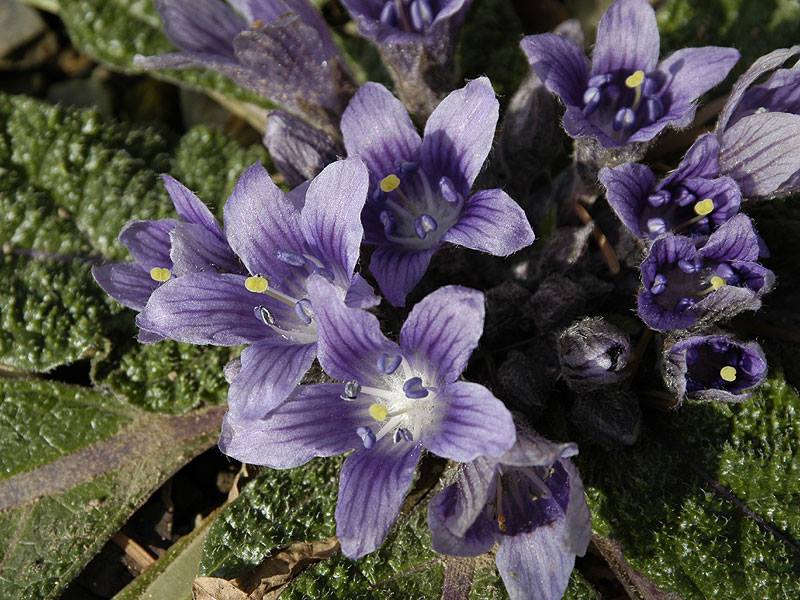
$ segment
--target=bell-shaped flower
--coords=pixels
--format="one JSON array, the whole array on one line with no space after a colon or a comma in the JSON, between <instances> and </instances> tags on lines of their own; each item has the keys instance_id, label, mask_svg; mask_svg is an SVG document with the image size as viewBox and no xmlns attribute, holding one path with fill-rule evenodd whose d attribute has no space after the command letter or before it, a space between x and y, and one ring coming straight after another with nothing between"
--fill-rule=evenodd
<instances>
[{"instance_id":1,"label":"bell-shaped flower","mask_svg":"<svg viewBox=\"0 0 800 600\"><path fill-rule=\"evenodd\" d=\"M758 59L735 83L728 100L720 115L715 132L720 141L719 160L722 174L728 175L737 181L744 197L750 199L783 197L800 191L800 154L797 150L797 141L800 137L800 69L797 64L790 68L780 68L784 63L800 54L800 45L790 48L776 50ZM762 84L754 85L762 76L774 71Z\"/></svg>"},{"instance_id":2,"label":"bell-shaped flower","mask_svg":"<svg viewBox=\"0 0 800 600\"><path fill-rule=\"evenodd\" d=\"M629 163L613 168L603 168L599 174L600 181L605 187L609 204L626 227L637 237L650 241L666 233L674 233L701 239L709 235L738 212L741 204L741 193L737 184L731 177L719 177L719 144L715 135L707 134L698 139L688 151L677 168L658 182L652 170L644 164Z\"/></svg>"},{"instance_id":3,"label":"bell-shaped flower","mask_svg":"<svg viewBox=\"0 0 800 600\"><path fill-rule=\"evenodd\" d=\"M221 451L243 462L282 469L300 466L315 457L333 456L356 450L343 462L336 513L337 533L345 555L354 559L378 549L394 522L412 482L422 449L458 462L469 462L482 455L499 456L515 443L515 427L508 409L483 386L458 380L483 331L484 299L480 292L456 286L442 287L414 306L401 330L399 345L383 336L377 318L368 311L346 307L335 287L322 277L313 277L308 286L319 333L318 360L327 374L343 383L300 386L285 402L260 419L244 419L230 412L225 418L220 444Z\"/></svg>"},{"instance_id":4,"label":"bell-shaped flower","mask_svg":"<svg viewBox=\"0 0 800 600\"><path fill-rule=\"evenodd\" d=\"M174 277L190 272L211 269L233 273L240 272L241 267L216 220L204 203L193 193L172 177L164 174L163 182L179 218L128 222L119 234L119 240L130 252L134 262L113 263L94 266L91 271L95 279L105 292L123 305L137 311L143 310L153 292L160 286ZM145 328L140 328L139 341L145 343L160 341L164 337ZM201 247L205 250L201 259L185 250L194 247Z\"/></svg>"},{"instance_id":5,"label":"bell-shaped flower","mask_svg":"<svg viewBox=\"0 0 800 600\"><path fill-rule=\"evenodd\" d=\"M631 352L630 341L626 334L602 317L583 318L562 332L557 341L558 358L562 373L569 386L577 390L585 390L615 383L624 378Z\"/></svg>"},{"instance_id":6,"label":"bell-shaped flower","mask_svg":"<svg viewBox=\"0 0 800 600\"><path fill-rule=\"evenodd\" d=\"M699 249L692 238L667 234L654 241L640 268L643 287L638 294L638 315L650 328L660 331L683 329L729 318L745 310L757 310L761 304L761 296L770 290L774 282L774 274L758 263L759 241L750 219L741 213L728 221L710 236Z\"/></svg>"},{"instance_id":7,"label":"bell-shaped flower","mask_svg":"<svg viewBox=\"0 0 800 600\"><path fill-rule=\"evenodd\" d=\"M317 353L318 328L306 287L311 275L318 274L332 282L332 289L351 306L374 306L378 301L368 284L358 275L354 275L363 233L359 216L366 198L369 175L360 159L349 159L331 164L309 184L303 200L301 193L285 194L276 186L260 163L253 165L242 175L224 208L224 228L227 241L244 266L244 274L206 271L183 275L160 285L136 320L142 328L181 342L227 346L247 344L229 391L230 411L237 415L262 416L285 399L308 370ZM186 250L205 253L205 246Z\"/></svg>"},{"instance_id":8,"label":"bell-shaped flower","mask_svg":"<svg viewBox=\"0 0 800 600\"><path fill-rule=\"evenodd\" d=\"M381 85L370 82L359 89L343 115L341 128L348 155L362 157L370 172L370 195L363 213L366 243L377 247L372 255L370 268L386 298L395 306L403 306L407 295L422 278L434 253L447 242L504 257L531 244L535 236L522 209L501 189L472 191L472 187L491 149L499 112L499 106L489 80L482 77L451 93L432 113L425 126L424 135L421 139L408 114L399 101Z\"/></svg>"},{"instance_id":9,"label":"bell-shaped flower","mask_svg":"<svg viewBox=\"0 0 800 600\"><path fill-rule=\"evenodd\" d=\"M161 16L166 35L180 52L148 57L136 56L134 65L148 69L175 69L199 67L215 70L272 102L304 116L313 123L334 125L354 89L344 61L323 18L308 0L231 0L230 5L222 0L156 0L156 6Z\"/></svg>"},{"instance_id":10,"label":"bell-shaped flower","mask_svg":"<svg viewBox=\"0 0 800 600\"><path fill-rule=\"evenodd\" d=\"M601 18L590 65L581 47L557 34L542 34L523 38L521 45L533 69L548 88L561 98L566 108L563 124L568 134L574 138L596 138L603 147L617 147L632 143L650 141L666 127L684 128L692 122L699 97L724 80L739 58L739 52L733 48L709 47L680 49L659 62L660 39L654 10L647 0L616 0Z\"/></svg>"},{"instance_id":11,"label":"bell-shaped flower","mask_svg":"<svg viewBox=\"0 0 800 600\"><path fill-rule=\"evenodd\" d=\"M357 24L361 35L371 40L377 47L394 80L395 86L407 107L414 113L427 117L445 93L452 89L455 71L453 61L458 34L472 0L342 0L345 6Z\"/></svg>"},{"instance_id":12,"label":"bell-shaped flower","mask_svg":"<svg viewBox=\"0 0 800 600\"><path fill-rule=\"evenodd\" d=\"M459 556L475 556L486 553L498 542L496 564L511 600L560 600L567 587L576 556L583 556L591 539L591 523L582 483L577 470L568 458L577 454L576 444L554 444L532 432L519 430L515 447L498 458L482 457L460 468L455 481L432 499L429 505L429 519L433 548L438 552Z\"/></svg>"},{"instance_id":13,"label":"bell-shaped flower","mask_svg":"<svg viewBox=\"0 0 800 600\"><path fill-rule=\"evenodd\" d=\"M737 402L747 399L754 388L761 384L767 375L767 362L763 352L756 342L742 342L725 333L687 337L672 344L664 351L662 369L664 380L669 390L681 400L685 397L704 400L716 400L730 402Z\"/></svg>"}]
</instances>

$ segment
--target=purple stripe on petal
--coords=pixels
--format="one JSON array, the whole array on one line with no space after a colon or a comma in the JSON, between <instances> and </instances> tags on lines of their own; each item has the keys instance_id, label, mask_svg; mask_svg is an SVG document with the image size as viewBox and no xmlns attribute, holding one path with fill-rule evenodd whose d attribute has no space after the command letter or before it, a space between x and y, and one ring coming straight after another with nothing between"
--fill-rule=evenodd
<instances>
[{"instance_id":1,"label":"purple stripe on petal","mask_svg":"<svg viewBox=\"0 0 800 600\"><path fill-rule=\"evenodd\" d=\"M227 346L253 342L275 334L257 318L254 312L257 306L264 305L277 315L284 315L287 309L267 296L248 292L244 285L245 277L241 275L198 273L169 280L154 292L147 305L138 318L142 328L159 333L173 340L197 344L209 344Z\"/></svg>"},{"instance_id":2,"label":"purple stripe on petal","mask_svg":"<svg viewBox=\"0 0 800 600\"><path fill-rule=\"evenodd\" d=\"M225 233L231 247L252 274L260 274L281 279L296 274L286 264L277 258L278 251L287 251L302 255L305 251L303 239L299 228L300 214L295 206L274 183L265 169L258 163L253 165L242 174L224 208Z\"/></svg>"},{"instance_id":3,"label":"purple stripe on petal","mask_svg":"<svg viewBox=\"0 0 800 600\"><path fill-rule=\"evenodd\" d=\"M171 244L170 256L173 266L173 273L177 276L204 271L242 273L242 268L237 258L225 240L219 238L210 232L202 225L187 223L178 223L170 234Z\"/></svg>"},{"instance_id":4,"label":"purple stripe on petal","mask_svg":"<svg viewBox=\"0 0 800 600\"><path fill-rule=\"evenodd\" d=\"M654 69L658 61L660 49L660 38L654 10L646 0L616 0L603 15L598 26L591 71L593 75L612 73L619 71L632 71L641 70L647 73Z\"/></svg>"},{"instance_id":5,"label":"purple stripe on petal","mask_svg":"<svg viewBox=\"0 0 800 600\"><path fill-rule=\"evenodd\" d=\"M645 165L634 163L629 163L611 169L603 168L599 174L599 179L606 189L608 203L627 228L637 237L647 237L640 227L642 210L646 205L647 197L652 191L655 185L655 177L652 171Z\"/></svg>"},{"instance_id":6,"label":"purple stripe on petal","mask_svg":"<svg viewBox=\"0 0 800 600\"><path fill-rule=\"evenodd\" d=\"M352 279L345 298L345 304L349 307L367 309L377 306L381 303L381 298L375 294L374 290L370 284L359 274L355 274Z\"/></svg>"},{"instance_id":7,"label":"purple stripe on petal","mask_svg":"<svg viewBox=\"0 0 800 600\"><path fill-rule=\"evenodd\" d=\"M281 469L297 467L316 457L335 456L363 446L355 431L359 425L370 420L365 407L359 403L348 403L340 400L344 387L339 384L320 384L300 387L284 402L264 418L258 419L238 418L231 411L225 416L219 446L223 453L243 462Z\"/></svg>"},{"instance_id":8,"label":"purple stripe on petal","mask_svg":"<svg viewBox=\"0 0 800 600\"><path fill-rule=\"evenodd\" d=\"M148 270L137 264L129 263L116 263L92 267L92 276L104 291L121 304L129 308L139 311L143 310L152 293L160 284L151 278Z\"/></svg>"},{"instance_id":9,"label":"purple stripe on petal","mask_svg":"<svg viewBox=\"0 0 800 600\"><path fill-rule=\"evenodd\" d=\"M328 165L311 183L305 197L305 205L302 210L300 225L309 250L327 266L333 269L339 280L346 284L350 282L358 259L363 233L360 215L366 199L369 186L369 175L363 162L358 158L351 158Z\"/></svg>"},{"instance_id":10,"label":"purple stripe on petal","mask_svg":"<svg viewBox=\"0 0 800 600\"><path fill-rule=\"evenodd\" d=\"M442 239L447 242L499 256L507 256L533 243L535 237L524 211L513 199L500 189L479 190L469 198L458 222L451 227Z\"/></svg>"},{"instance_id":11,"label":"purple stripe on petal","mask_svg":"<svg viewBox=\"0 0 800 600\"><path fill-rule=\"evenodd\" d=\"M407 251L396 249L390 246L377 247L372 255L369 268L377 281L383 295L392 305L400 307L404 306L406 297L421 279L427 269L435 250Z\"/></svg>"},{"instance_id":12,"label":"purple stripe on petal","mask_svg":"<svg viewBox=\"0 0 800 600\"><path fill-rule=\"evenodd\" d=\"M318 359L324 370L331 376L344 381L355 380L362 382L370 382L375 376L375 366L381 354L400 354L399 348L382 335L377 317L361 309L348 308L340 296L340 290L320 276L314 276L309 279L308 290L315 315L318 331Z\"/></svg>"},{"instance_id":13,"label":"purple stripe on petal","mask_svg":"<svg viewBox=\"0 0 800 600\"><path fill-rule=\"evenodd\" d=\"M522 40L521 47L535 73L548 89L559 96L565 104L580 108L583 106L583 97L589 76L589 63L582 49L573 42L559 35L550 33L530 36Z\"/></svg>"},{"instance_id":14,"label":"purple stripe on petal","mask_svg":"<svg viewBox=\"0 0 800 600\"><path fill-rule=\"evenodd\" d=\"M441 405L439 409L438 422L422 432L422 443L427 449L440 456L461 462L471 461L479 456L498 456L511 448L516 440L515 428L511 415L502 402L493 396L489 390L478 384L466 382L456 382L447 385L438 391L438 401Z\"/></svg>"},{"instance_id":15,"label":"purple stripe on petal","mask_svg":"<svg viewBox=\"0 0 800 600\"><path fill-rule=\"evenodd\" d=\"M412 357L427 368L437 369L437 376L447 383L455 382L463 371L482 334L485 311L483 293L459 286L447 286L438 289L416 304L403 325L400 336L400 345L406 357Z\"/></svg>"},{"instance_id":16,"label":"purple stripe on petal","mask_svg":"<svg viewBox=\"0 0 800 600\"><path fill-rule=\"evenodd\" d=\"M757 261L759 256L758 237L753 227L752 221L745 214L739 214L729 220L711 235L703 247L699 250L699 254L705 258L717 261L731 261L735 260L748 261Z\"/></svg>"},{"instance_id":17,"label":"purple stripe on petal","mask_svg":"<svg viewBox=\"0 0 800 600\"><path fill-rule=\"evenodd\" d=\"M341 128L345 146L349 156L359 156L364 161L373 177L378 181L388 174L397 172L400 163L417 161L421 139L403 105L382 85L370 82L361 87L352 98L342 117Z\"/></svg>"},{"instance_id":18,"label":"purple stripe on petal","mask_svg":"<svg viewBox=\"0 0 800 600\"><path fill-rule=\"evenodd\" d=\"M420 446L406 443L394 443L387 437L371 448L358 450L347 459L342 468L336 512L337 533L344 555L355 560L377 549L382 543L395 520L412 482L421 451Z\"/></svg>"},{"instance_id":19,"label":"purple stripe on petal","mask_svg":"<svg viewBox=\"0 0 800 600\"><path fill-rule=\"evenodd\" d=\"M219 225L209 209L195 194L179 182L170 176L165 174L162 178L165 188L173 203L177 213L185 222L202 226L211 234L217 237L223 243L224 237Z\"/></svg>"},{"instance_id":20,"label":"purple stripe on petal","mask_svg":"<svg viewBox=\"0 0 800 600\"><path fill-rule=\"evenodd\" d=\"M279 406L299 383L312 364L316 354L316 344L292 344L280 339L268 339L257 342L243 351L241 357L241 369L233 380L229 389L228 400L231 413L237 418L252 419L263 417L269 412Z\"/></svg>"},{"instance_id":21,"label":"purple stripe on petal","mask_svg":"<svg viewBox=\"0 0 800 600\"><path fill-rule=\"evenodd\" d=\"M247 28L247 24L242 17L220 0L198 0L188 3L184 0L156 0L156 7L161 16L165 34L175 46L187 52L197 52L215 54L229 58L233 57L232 41L236 34Z\"/></svg>"},{"instance_id":22,"label":"purple stripe on petal","mask_svg":"<svg viewBox=\"0 0 800 600\"><path fill-rule=\"evenodd\" d=\"M154 267L171 268L170 253L170 233L177 223L173 218L152 221L131 221L124 226L119 235L119 241L126 246L135 260L149 270Z\"/></svg>"}]
</instances>

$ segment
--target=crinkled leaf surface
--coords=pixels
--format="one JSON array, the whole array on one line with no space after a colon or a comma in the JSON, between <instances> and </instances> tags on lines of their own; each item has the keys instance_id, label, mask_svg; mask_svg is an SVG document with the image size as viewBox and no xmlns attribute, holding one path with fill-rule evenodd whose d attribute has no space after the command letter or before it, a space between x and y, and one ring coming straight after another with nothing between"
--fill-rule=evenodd
<instances>
[{"instance_id":1,"label":"crinkled leaf surface","mask_svg":"<svg viewBox=\"0 0 800 600\"><path fill-rule=\"evenodd\" d=\"M593 526L603 535L620 541L628 561L665 591L676 592L688 600L712 598L800 598L800 440L800 398L791 387L779 380L771 380L749 401L735 407L716 404L686 404L665 433L647 435L633 448L610 453L582 451L579 461L593 512Z\"/></svg>"},{"instance_id":2,"label":"crinkled leaf surface","mask_svg":"<svg viewBox=\"0 0 800 600\"><path fill-rule=\"evenodd\" d=\"M157 487L188 460L215 442L222 413L220 408L205 409L180 416L166 417L144 411L89 389L43 381L20 379L0 379L0 598L53 598L83 567L113 532L117 530Z\"/></svg>"},{"instance_id":3,"label":"crinkled leaf surface","mask_svg":"<svg viewBox=\"0 0 800 600\"><path fill-rule=\"evenodd\" d=\"M162 172L171 172L219 210L238 176L249 164L266 158L262 147L242 148L220 132L201 127L191 130L176 145L154 130L105 121L92 111L66 110L21 97L0 96L0 207L5 217L0 223L0 239L4 239L1 270L5 284L0 291L0 363L22 371L44 371L93 356L93 379L136 404L157 411L181 412L203 403L224 400L226 387L220 368L232 357L227 349L202 349L168 341L149 347L136 344L132 313L107 297L91 278L91 265L108 260L124 260L128 254L115 239L127 220L157 218L174 214L158 176Z\"/></svg>"}]
</instances>

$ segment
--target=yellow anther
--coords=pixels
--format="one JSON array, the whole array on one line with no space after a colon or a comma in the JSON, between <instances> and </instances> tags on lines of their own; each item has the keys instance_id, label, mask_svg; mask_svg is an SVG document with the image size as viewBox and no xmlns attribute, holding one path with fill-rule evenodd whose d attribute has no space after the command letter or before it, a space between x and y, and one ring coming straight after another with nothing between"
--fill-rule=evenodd
<instances>
[{"instance_id":1,"label":"yellow anther","mask_svg":"<svg viewBox=\"0 0 800 600\"><path fill-rule=\"evenodd\" d=\"M694 212L699 216L707 216L714 210L715 206L713 200L710 198L706 198L694 204Z\"/></svg>"},{"instance_id":2,"label":"yellow anther","mask_svg":"<svg viewBox=\"0 0 800 600\"><path fill-rule=\"evenodd\" d=\"M251 23L250 27L254 30L262 28L264 26L264 22L260 19L256 19Z\"/></svg>"},{"instance_id":3,"label":"yellow anther","mask_svg":"<svg viewBox=\"0 0 800 600\"><path fill-rule=\"evenodd\" d=\"M161 267L153 267L150 271L150 276L154 281L162 283L168 281L171 277L171 273L169 269Z\"/></svg>"},{"instance_id":4,"label":"yellow anther","mask_svg":"<svg viewBox=\"0 0 800 600\"><path fill-rule=\"evenodd\" d=\"M262 293L267 291L269 287L269 283L267 279L259 275L247 277L245 283L245 288L249 291L253 293Z\"/></svg>"},{"instance_id":5,"label":"yellow anther","mask_svg":"<svg viewBox=\"0 0 800 600\"><path fill-rule=\"evenodd\" d=\"M388 193L393 191L397 189L401 183L399 177L394 174L389 174L380 181L380 188L384 193Z\"/></svg>"},{"instance_id":6,"label":"yellow anther","mask_svg":"<svg viewBox=\"0 0 800 600\"><path fill-rule=\"evenodd\" d=\"M735 382L737 375L737 371L735 367L731 366L724 366L720 371L720 376L724 381L729 382Z\"/></svg>"},{"instance_id":7,"label":"yellow anther","mask_svg":"<svg viewBox=\"0 0 800 600\"><path fill-rule=\"evenodd\" d=\"M637 70L625 79L625 85L629 88L633 89L637 88L643 84L645 77L645 73L641 70Z\"/></svg>"},{"instance_id":8,"label":"yellow anther","mask_svg":"<svg viewBox=\"0 0 800 600\"><path fill-rule=\"evenodd\" d=\"M375 403L369 406L369 413L372 418L376 421L382 422L387 418L388 414L388 410L383 404Z\"/></svg>"},{"instance_id":9,"label":"yellow anther","mask_svg":"<svg viewBox=\"0 0 800 600\"><path fill-rule=\"evenodd\" d=\"M727 285L726 280L719 276L715 275L711 277L710 282L712 289L715 291Z\"/></svg>"}]
</instances>

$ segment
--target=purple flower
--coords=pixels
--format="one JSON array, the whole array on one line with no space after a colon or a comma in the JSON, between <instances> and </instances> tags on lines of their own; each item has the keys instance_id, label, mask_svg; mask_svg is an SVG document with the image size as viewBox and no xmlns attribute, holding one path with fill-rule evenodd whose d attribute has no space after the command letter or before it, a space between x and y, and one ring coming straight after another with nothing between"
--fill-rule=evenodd
<instances>
[{"instance_id":1,"label":"purple flower","mask_svg":"<svg viewBox=\"0 0 800 600\"><path fill-rule=\"evenodd\" d=\"M800 53L800 45L791 48L776 50L758 59L737 81L725 106L720 114L715 133L720 140L721 149L719 159L722 173L736 180L746 198L769 198L790 195L800 190L800 154L797 150L797 140L800 136L800 68L796 65L790 69L778 69L782 64ZM763 84L753 85L760 77L777 68Z\"/></svg>"},{"instance_id":2,"label":"purple flower","mask_svg":"<svg viewBox=\"0 0 800 600\"><path fill-rule=\"evenodd\" d=\"M333 285L317 276L308 285L319 333L318 359L328 375L345 383L300 386L288 400L260 419L243 419L229 412L224 421L220 447L223 452L244 462L282 469L300 466L315 457L333 456L355 450L345 461L341 475L336 513L337 533L345 555L356 559L378 548L394 522L414 477L416 466L423 448L453 461L468 462L482 455L500 455L515 443L515 428L509 411L484 386L458 380L483 331L484 301L482 293L457 286L442 287L415 305L401 330L399 346L382 335L377 318L365 310L348 308Z\"/></svg>"},{"instance_id":3,"label":"purple flower","mask_svg":"<svg viewBox=\"0 0 800 600\"><path fill-rule=\"evenodd\" d=\"M650 168L643 164L629 163L613 168L603 168L599 174L599 179L606 189L608 202L622 222L635 236L648 240L653 240L666 233L678 233L696 238L705 238L738 212L741 202L741 193L735 181L729 177L719 177L719 143L714 135L708 134L699 138L686 154L677 169L658 182Z\"/></svg>"},{"instance_id":4,"label":"purple flower","mask_svg":"<svg viewBox=\"0 0 800 600\"><path fill-rule=\"evenodd\" d=\"M454 76L453 59L456 43L456 38L472 0L343 0L344 5L358 25L360 33L374 42L380 50L384 62L388 67L400 96L412 112L427 116L445 93L451 89Z\"/></svg>"},{"instance_id":5,"label":"purple flower","mask_svg":"<svg viewBox=\"0 0 800 600\"><path fill-rule=\"evenodd\" d=\"M624 377L631 350L629 337L616 327L601 317L587 318L575 323L561 333L557 341L557 350L562 373L570 387L577 390L590 389L618 382Z\"/></svg>"},{"instance_id":6,"label":"purple flower","mask_svg":"<svg viewBox=\"0 0 800 600\"><path fill-rule=\"evenodd\" d=\"M238 260L229 246L220 227L209 210L196 195L170 176L164 174L163 182L180 219L165 219L150 221L131 221L120 231L119 240L130 252L134 262L114 263L92 267L92 274L103 290L120 303L137 311L143 310L153 292L166 281L188 273L210 269L231 272L240 272ZM162 340L162 336L141 326L139 341L146 343Z\"/></svg>"},{"instance_id":7,"label":"purple flower","mask_svg":"<svg viewBox=\"0 0 800 600\"><path fill-rule=\"evenodd\" d=\"M504 257L532 243L534 235L522 209L501 189L470 192L491 148L499 111L499 106L489 81L485 76L450 94L429 117L422 140L405 110L397 99L381 85L370 82L358 90L343 115L341 127L348 155L362 157L370 172L370 196L363 213L366 243L377 246L371 258L370 268L386 298L396 306L404 305L406 296L416 285L426 271L432 255L446 242Z\"/></svg>"},{"instance_id":8,"label":"purple flower","mask_svg":"<svg viewBox=\"0 0 800 600\"><path fill-rule=\"evenodd\" d=\"M767 364L766 359L759 345L754 342L741 342L728 335L720 334L688 337L677 342L667 349L663 357L663 367L664 379L667 386L678 398L688 397L704 400L715 400L734 402L745 400L753 389L765 379L767 372Z\"/></svg>"},{"instance_id":9,"label":"purple flower","mask_svg":"<svg viewBox=\"0 0 800 600\"><path fill-rule=\"evenodd\" d=\"M331 164L308 185L303 204L302 188L296 193L287 195L277 188L262 165L255 164L242 175L223 210L226 240L246 268L245 274L221 274L213 271L188 274L167 282L155 291L137 320L141 327L180 342L229 346L248 344L241 356L241 365L229 388L230 411L239 416L260 417L285 399L309 368L317 352L317 326L306 288L310 275L318 274L332 282L332 289L351 306L374 306L378 301L368 283L354 273L363 232L359 217L367 194L368 176L363 163L356 158Z\"/></svg>"},{"instance_id":10,"label":"purple flower","mask_svg":"<svg viewBox=\"0 0 800 600\"><path fill-rule=\"evenodd\" d=\"M599 24L590 66L582 49L570 40L555 34L542 34L523 38L521 45L533 69L551 91L559 96L566 106L563 124L568 134L575 138L595 137L604 147L618 147L629 143L650 141L667 126L680 128L688 126L694 118L697 99L724 79L741 56L735 49L715 47L689 48L679 50L659 63L660 40L654 10L646 0L616 0L603 16Z\"/></svg>"},{"instance_id":11,"label":"purple flower","mask_svg":"<svg viewBox=\"0 0 800 600\"><path fill-rule=\"evenodd\" d=\"M559 600L565 592L576 556L583 556L591 539L591 522L579 473L567 458L578 453L575 444L554 444L531 432L518 431L516 445L500 458L480 458L460 469L456 481L434 497L429 506L429 521L434 549L439 552L459 556L474 556L486 553L499 541L496 564L511 599Z\"/></svg>"},{"instance_id":12,"label":"purple flower","mask_svg":"<svg viewBox=\"0 0 800 600\"><path fill-rule=\"evenodd\" d=\"M271 101L323 125L335 123L352 91L352 84L341 56L322 17L307 0L231 0L233 7L220 0L156 0L156 6L162 18L165 34L180 52L150 57L136 56L134 62L137 66L149 69L175 69L191 67L212 68Z\"/></svg>"},{"instance_id":13,"label":"purple flower","mask_svg":"<svg viewBox=\"0 0 800 600\"><path fill-rule=\"evenodd\" d=\"M668 234L656 240L641 265L642 288L638 297L638 315L650 328L661 331L680 329L728 318L744 310L757 310L760 306L760 297L771 289L774 279L772 272L756 262L759 256L759 240L749 218L739 213L711 235L702 247L698 248L692 238Z\"/></svg>"}]
</instances>

